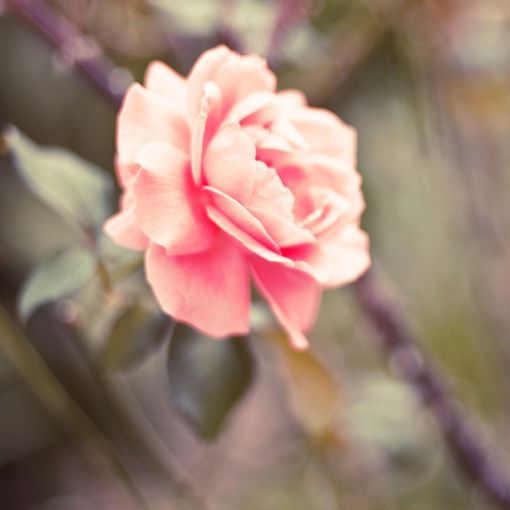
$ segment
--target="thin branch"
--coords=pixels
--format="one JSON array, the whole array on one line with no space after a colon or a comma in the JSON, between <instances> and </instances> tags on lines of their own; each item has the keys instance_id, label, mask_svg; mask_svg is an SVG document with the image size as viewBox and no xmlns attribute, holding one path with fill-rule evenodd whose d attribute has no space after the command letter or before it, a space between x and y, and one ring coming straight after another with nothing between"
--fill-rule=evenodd
<instances>
[{"instance_id":1,"label":"thin branch","mask_svg":"<svg viewBox=\"0 0 510 510\"><path fill-rule=\"evenodd\" d=\"M278 0L277 3L275 20L269 38L267 52L267 57L268 61L272 67L278 67L279 60L282 47L290 34L299 24L308 19L308 6L306 1L302 0Z\"/></svg>"},{"instance_id":2,"label":"thin branch","mask_svg":"<svg viewBox=\"0 0 510 510\"><path fill-rule=\"evenodd\" d=\"M423 358L417 348L417 342L408 323L400 312L398 306L384 292L371 270L356 283L355 288L361 305L379 334L380 345L387 353L392 363L399 374L407 383L411 385L435 418L447 445L464 472L495 505L502 509L510 509L510 481L506 472L490 458L489 453L483 446L479 436L463 415L455 401L447 391L445 383L431 366Z\"/></svg>"},{"instance_id":3,"label":"thin branch","mask_svg":"<svg viewBox=\"0 0 510 510\"><path fill-rule=\"evenodd\" d=\"M57 423L82 447L85 454L94 461L99 456L116 476L121 480L133 499L141 509L150 510L144 498L130 474L124 466L117 451L109 440L81 407L72 398L58 380L23 333L12 320L4 308L0 303L0 349L24 378L26 382L40 402Z\"/></svg>"},{"instance_id":4,"label":"thin branch","mask_svg":"<svg viewBox=\"0 0 510 510\"><path fill-rule=\"evenodd\" d=\"M42 1L38 0L4 0L8 11L25 23L32 31L44 39L56 48L65 65L77 69L84 78L88 80L105 99L117 108L120 106L125 90L132 80L131 72L113 64L103 53L99 45L90 37L82 35L73 24Z\"/></svg>"},{"instance_id":5,"label":"thin branch","mask_svg":"<svg viewBox=\"0 0 510 510\"><path fill-rule=\"evenodd\" d=\"M216 30L216 36L219 43L224 44L230 49L239 53L243 53L245 50L245 42L242 36L234 29L229 21L233 16L237 7L238 7L237 2L230 0L222 0L219 4L219 13Z\"/></svg>"}]
</instances>

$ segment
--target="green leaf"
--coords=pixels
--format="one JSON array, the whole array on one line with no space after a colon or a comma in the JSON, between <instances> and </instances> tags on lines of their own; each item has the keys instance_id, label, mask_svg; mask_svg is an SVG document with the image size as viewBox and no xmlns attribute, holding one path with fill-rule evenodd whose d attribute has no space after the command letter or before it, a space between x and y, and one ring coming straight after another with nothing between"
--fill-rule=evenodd
<instances>
[{"instance_id":1,"label":"green leaf","mask_svg":"<svg viewBox=\"0 0 510 510\"><path fill-rule=\"evenodd\" d=\"M247 344L247 339L239 337L223 340L210 338L179 324L170 345L168 365L171 393L179 411L192 427L202 438L210 440L218 436L229 414L245 393L253 379L254 367L252 356Z\"/></svg>"},{"instance_id":2,"label":"green leaf","mask_svg":"<svg viewBox=\"0 0 510 510\"><path fill-rule=\"evenodd\" d=\"M314 354L312 350L298 352L289 347L287 338L280 330L267 333L268 338L276 342L282 354L283 372L287 380L287 386L290 402L296 417L310 436L315 438L333 440L337 433L335 425L335 414L338 410L341 391L324 365Z\"/></svg>"},{"instance_id":3,"label":"green leaf","mask_svg":"<svg viewBox=\"0 0 510 510\"><path fill-rule=\"evenodd\" d=\"M131 305L123 311L115 321L99 360L99 365L103 371L115 371L133 368L163 343L165 339L169 338L174 323L171 318L161 313L155 313L140 305Z\"/></svg>"},{"instance_id":4,"label":"green leaf","mask_svg":"<svg viewBox=\"0 0 510 510\"><path fill-rule=\"evenodd\" d=\"M45 303L63 298L73 294L87 283L94 277L96 270L96 262L93 256L89 251L78 249L73 249L61 252L37 267L29 276L22 287L18 302L18 311L22 320L26 320L38 307Z\"/></svg>"},{"instance_id":5,"label":"green leaf","mask_svg":"<svg viewBox=\"0 0 510 510\"><path fill-rule=\"evenodd\" d=\"M53 147L40 147L23 135L16 128L10 128L6 135L7 143L12 152L16 168L20 175L34 194L38 196L41 200L71 223L85 228L98 227L102 224L109 214L108 200L112 187L112 179L107 173L91 163L84 160L64 149Z\"/></svg>"}]
</instances>

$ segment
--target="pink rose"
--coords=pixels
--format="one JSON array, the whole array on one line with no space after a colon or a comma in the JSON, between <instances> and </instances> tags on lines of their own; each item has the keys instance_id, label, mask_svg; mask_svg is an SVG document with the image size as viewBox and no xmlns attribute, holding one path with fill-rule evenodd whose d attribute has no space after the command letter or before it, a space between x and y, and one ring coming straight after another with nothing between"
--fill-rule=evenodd
<instances>
[{"instance_id":1,"label":"pink rose","mask_svg":"<svg viewBox=\"0 0 510 510\"><path fill-rule=\"evenodd\" d=\"M276 91L276 79L264 60L254 55L242 56L220 45L204 53L195 64L188 77L184 78L161 62L152 62L146 73L144 86L135 83L128 91L118 118L117 143L117 173L123 192L119 212L107 221L105 231L121 246L145 251L146 277L162 309L177 320L186 322L208 334L217 337L247 333L249 329L250 287L251 278L287 333L293 347L303 349L309 345L304 333L315 323L322 288L341 286L358 278L370 264L367 235L358 227L365 203L360 189L361 179L356 169L356 133L334 114L323 109L309 107L303 94L294 90Z\"/></svg>"}]
</instances>

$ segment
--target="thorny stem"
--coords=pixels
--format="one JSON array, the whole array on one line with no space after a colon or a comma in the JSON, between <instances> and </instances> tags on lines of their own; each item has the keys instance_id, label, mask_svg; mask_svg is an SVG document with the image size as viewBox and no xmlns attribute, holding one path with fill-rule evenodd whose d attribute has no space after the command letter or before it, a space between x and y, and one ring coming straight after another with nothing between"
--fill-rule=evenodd
<instances>
[{"instance_id":1,"label":"thorny stem","mask_svg":"<svg viewBox=\"0 0 510 510\"><path fill-rule=\"evenodd\" d=\"M510 481L502 469L493 462L476 433L469 425L445 387L444 383L433 368L427 364L418 351L416 340L398 307L386 294L376 281L372 269L355 284L358 297L367 315L378 332L381 344L392 360L403 379L412 387L435 417L445 441L463 471L495 505L504 510L510 510ZM81 35L71 23L60 17L46 5L37 0L5 0L8 7L30 27L47 40L65 57L71 58L71 63L115 108L119 107L123 94L122 89L113 87L115 75L119 76L119 69L102 54L97 44ZM80 47L94 49L89 54L75 51Z\"/></svg>"},{"instance_id":2,"label":"thorny stem","mask_svg":"<svg viewBox=\"0 0 510 510\"><path fill-rule=\"evenodd\" d=\"M491 501L501 509L510 509L510 484L506 473L490 459L488 453L482 445L475 430L462 414L456 403L447 391L443 380L430 365L426 363L417 348L417 342L407 322L392 299L387 296L374 276L374 271L370 270L354 285L361 305L377 331L381 346L387 353L397 372L416 392L424 404L434 416L449 448L465 473Z\"/></svg>"}]
</instances>

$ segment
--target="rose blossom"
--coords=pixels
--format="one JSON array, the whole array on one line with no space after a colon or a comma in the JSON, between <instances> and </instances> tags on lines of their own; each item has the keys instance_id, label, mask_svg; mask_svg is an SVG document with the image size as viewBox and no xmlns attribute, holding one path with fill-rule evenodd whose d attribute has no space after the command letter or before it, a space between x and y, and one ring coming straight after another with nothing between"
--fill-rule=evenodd
<instances>
[{"instance_id":1,"label":"rose blossom","mask_svg":"<svg viewBox=\"0 0 510 510\"><path fill-rule=\"evenodd\" d=\"M123 191L119 212L107 221L104 229L120 245L145 252L146 277L158 302L165 312L215 337L247 333L249 329L250 278L288 334L292 346L301 350L309 345L304 333L314 325L323 288L340 286L358 278L369 267L368 238L358 225L364 208L360 176L356 170L356 133L334 114L323 109L309 107L303 94L294 90L276 91L276 79L264 60L254 55L242 56L222 46L204 52L195 64L188 77L184 78L161 62L152 62L146 73L144 86L133 84L128 91L118 117L117 142L117 175Z\"/></svg>"}]
</instances>

